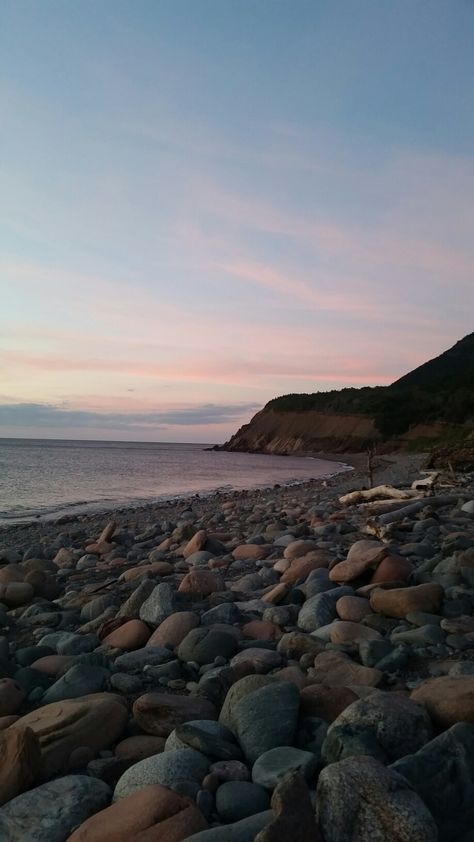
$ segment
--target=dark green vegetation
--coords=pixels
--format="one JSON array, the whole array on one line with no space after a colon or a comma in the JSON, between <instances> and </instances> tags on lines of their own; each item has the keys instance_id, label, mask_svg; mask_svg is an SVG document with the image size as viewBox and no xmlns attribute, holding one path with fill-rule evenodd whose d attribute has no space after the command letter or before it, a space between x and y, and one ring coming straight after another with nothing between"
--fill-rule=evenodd
<instances>
[{"instance_id":1,"label":"dark green vegetation","mask_svg":"<svg viewBox=\"0 0 474 842\"><path fill-rule=\"evenodd\" d=\"M387 437L402 435L413 425L443 422L454 425L474 425L474 333L471 333L447 351L414 370L387 387L349 388L309 394L289 394L271 400L264 408L279 412L304 412L310 410L329 413L370 416L375 419L376 427L382 436ZM456 430L452 429L449 435L456 437ZM458 431L461 438L464 432Z\"/></svg>"}]
</instances>

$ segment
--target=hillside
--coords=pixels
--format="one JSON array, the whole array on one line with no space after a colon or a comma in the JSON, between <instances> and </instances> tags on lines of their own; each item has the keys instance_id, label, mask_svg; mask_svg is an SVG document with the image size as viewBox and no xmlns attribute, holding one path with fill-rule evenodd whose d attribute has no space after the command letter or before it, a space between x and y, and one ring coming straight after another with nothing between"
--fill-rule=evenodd
<instances>
[{"instance_id":1,"label":"hillside","mask_svg":"<svg viewBox=\"0 0 474 842\"><path fill-rule=\"evenodd\" d=\"M350 388L309 394L289 394L273 399L222 447L226 450L283 453L307 452L321 450L344 452L360 450L377 441L387 449L406 447L423 449L432 445L470 438L474 433L474 332L436 358L425 363L387 387Z\"/></svg>"}]
</instances>

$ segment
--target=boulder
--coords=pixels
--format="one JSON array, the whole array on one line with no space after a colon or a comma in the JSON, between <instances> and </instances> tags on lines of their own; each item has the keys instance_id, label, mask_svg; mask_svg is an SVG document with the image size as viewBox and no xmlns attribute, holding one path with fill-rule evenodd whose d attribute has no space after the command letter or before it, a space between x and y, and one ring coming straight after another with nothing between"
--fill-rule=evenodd
<instances>
[{"instance_id":1,"label":"boulder","mask_svg":"<svg viewBox=\"0 0 474 842\"><path fill-rule=\"evenodd\" d=\"M271 810L266 810L233 823L211 828L196 834L188 838L185 842L254 842L256 834L272 820L273 814Z\"/></svg>"},{"instance_id":2,"label":"boulder","mask_svg":"<svg viewBox=\"0 0 474 842\"><path fill-rule=\"evenodd\" d=\"M252 769L252 780L272 792L289 772L300 771L309 784L314 784L316 780L316 773L318 765L318 758L311 752L289 746L280 746L263 753L254 763Z\"/></svg>"},{"instance_id":3,"label":"boulder","mask_svg":"<svg viewBox=\"0 0 474 842\"><path fill-rule=\"evenodd\" d=\"M206 699L195 696L181 696L164 693L151 692L138 697L133 706L133 712L136 723L148 734L160 737L167 737L179 724L198 719L209 719L214 720L218 717L214 705Z\"/></svg>"},{"instance_id":4,"label":"boulder","mask_svg":"<svg viewBox=\"0 0 474 842\"><path fill-rule=\"evenodd\" d=\"M431 721L424 708L406 697L396 693L375 690L368 696L355 701L343 710L329 727L323 751L326 762L334 762L349 754L344 751L347 737L361 735L360 743L368 746L367 754L372 754L371 746L375 745L378 755L385 758L385 762L392 762L407 754L415 752L431 739L432 735Z\"/></svg>"},{"instance_id":5,"label":"boulder","mask_svg":"<svg viewBox=\"0 0 474 842\"><path fill-rule=\"evenodd\" d=\"M40 779L48 779L53 775L67 770L71 753L77 748L87 746L94 754L114 743L123 732L128 718L127 708L122 698L111 694L97 694L79 699L71 699L46 705L35 710L17 720L16 727L30 727L35 733L39 741L41 753L41 762Z\"/></svg>"},{"instance_id":6,"label":"boulder","mask_svg":"<svg viewBox=\"0 0 474 842\"><path fill-rule=\"evenodd\" d=\"M12 715L16 713L20 707L25 697L25 693L20 684L11 678L2 678L0 681L0 717Z\"/></svg>"},{"instance_id":7,"label":"boulder","mask_svg":"<svg viewBox=\"0 0 474 842\"><path fill-rule=\"evenodd\" d=\"M447 842L456 842L468 831L474 827L474 725L463 723L457 723L428 743L415 753L407 755L396 761L390 768L404 777L411 785L429 809L437 823L441 839Z\"/></svg>"},{"instance_id":8,"label":"boulder","mask_svg":"<svg viewBox=\"0 0 474 842\"><path fill-rule=\"evenodd\" d=\"M168 647L174 649L178 646L190 631L199 625L199 617L196 613L188 611L183 611L174 613L163 621L153 633L149 639L147 645Z\"/></svg>"},{"instance_id":9,"label":"boulder","mask_svg":"<svg viewBox=\"0 0 474 842\"><path fill-rule=\"evenodd\" d=\"M104 808L110 801L111 791L103 781L83 775L69 775L49 782L18 796L7 803L0 811L0 838L6 842L65 842L75 827L83 822L91 815Z\"/></svg>"},{"instance_id":10,"label":"boulder","mask_svg":"<svg viewBox=\"0 0 474 842\"><path fill-rule=\"evenodd\" d=\"M320 653L315 659L313 668L308 671L308 679L328 686L339 686L362 685L375 687L379 685L383 677L383 673L377 669L363 666L353 661L346 655L340 652L328 650Z\"/></svg>"},{"instance_id":11,"label":"boulder","mask_svg":"<svg viewBox=\"0 0 474 842\"><path fill-rule=\"evenodd\" d=\"M5 730L0 732L0 806L9 801L31 786L39 771L41 758L40 746L36 736L30 728L14 727L9 727Z\"/></svg>"},{"instance_id":12,"label":"boulder","mask_svg":"<svg viewBox=\"0 0 474 842\"><path fill-rule=\"evenodd\" d=\"M163 786L172 788L184 781L200 784L208 771L209 761L200 752L187 748L162 753L143 759L126 770L117 783L114 794L115 801L153 784L159 784Z\"/></svg>"},{"instance_id":13,"label":"boulder","mask_svg":"<svg viewBox=\"0 0 474 842\"><path fill-rule=\"evenodd\" d=\"M198 568L190 571L183 579L179 586L178 591L183 593L198 594L205 596L215 592L222 592L225 588L225 584L223 576L216 571L201 569Z\"/></svg>"},{"instance_id":14,"label":"boulder","mask_svg":"<svg viewBox=\"0 0 474 842\"><path fill-rule=\"evenodd\" d=\"M462 675L460 676L443 676L426 680L412 692L411 699L425 707L434 723L440 728L448 728L458 722L465 722L474 724L474 675Z\"/></svg>"},{"instance_id":15,"label":"boulder","mask_svg":"<svg viewBox=\"0 0 474 842\"><path fill-rule=\"evenodd\" d=\"M155 626L159 626L162 622L176 610L177 602L177 597L174 589L168 582L162 582L155 587L151 593L142 604L139 610L139 616L141 620Z\"/></svg>"},{"instance_id":16,"label":"boulder","mask_svg":"<svg viewBox=\"0 0 474 842\"><path fill-rule=\"evenodd\" d=\"M103 643L113 648L117 648L126 651L132 651L145 646L150 637L151 633L149 627L142 621L137 619L133 619L126 622L113 631L104 638Z\"/></svg>"},{"instance_id":17,"label":"boulder","mask_svg":"<svg viewBox=\"0 0 474 842\"><path fill-rule=\"evenodd\" d=\"M278 683L262 687L241 699L236 705L234 711L236 726L236 733L241 747L248 761L254 763L264 752L281 745L291 745L294 741L296 731L300 701L298 689L295 685L287 682Z\"/></svg>"},{"instance_id":18,"label":"boulder","mask_svg":"<svg viewBox=\"0 0 474 842\"><path fill-rule=\"evenodd\" d=\"M352 545L345 560L340 562L333 567L328 575L332 582L349 582L359 578L367 572L376 570L379 564L388 553L386 545L376 541L364 539L356 542Z\"/></svg>"},{"instance_id":19,"label":"boulder","mask_svg":"<svg viewBox=\"0 0 474 842\"><path fill-rule=\"evenodd\" d=\"M348 687L342 686L326 686L322 684L313 684L301 690L300 694L301 700L301 715L304 717L318 717L329 723L334 721L346 708L359 698L354 691Z\"/></svg>"},{"instance_id":20,"label":"boulder","mask_svg":"<svg viewBox=\"0 0 474 842\"><path fill-rule=\"evenodd\" d=\"M443 588L438 583L424 583L417 586L387 589L377 588L370 593L370 605L372 610L377 613L383 614L387 617L400 618L405 618L408 614L420 611L435 614L439 613L444 593Z\"/></svg>"},{"instance_id":21,"label":"boulder","mask_svg":"<svg viewBox=\"0 0 474 842\"><path fill-rule=\"evenodd\" d=\"M360 623L340 620L333 623L330 629L330 639L333 644L356 647L364 640L382 639L382 635L378 631Z\"/></svg>"},{"instance_id":22,"label":"boulder","mask_svg":"<svg viewBox=\"0 0 474 842\"><path fill-rule=\"evenodd\" d=\"M304 776L300 771L291 771L279 782L272 795L271 806L275 817L255 838L255 842L295 842L295 829L297 828L298 842L320 842L321 838L317 827L310 795Z\"/></svg>"},{"instance_id":23,"label":"boulder","mask_svg":"<svg viewBox=\"0 0 474 842\"><path fill-rule=\"evenodd\" d=\"M238 646L235 636L229 632L217 630L212 627L199 627L191 630L182 641L179 646L177 652L179 658L184 661L195 661L201 665L212 663L217 656L222 656L227 659L231 657L238 650Z\"/></svg>"},{"instance_id":24,"label":"boulder","mask_svg":"<svg viewBox=\"0 0 474 842\"><path fill-rule=\"evenodd\" d=\"M434 819L422 800L412 789L405 778L370 757L351 757L328 766L320 772L317 789L317 817L324 842L368 842L374 840L384 840L388 842L438 842L438 833Z\"/></svg>"},{"instance_id":25,"label":"boulder","mask_svg":"<svg viewBox=\"0 0 474 842\"><path fill-rule=\"evenodd\" d=\"M77 829L66 842L132 842L180 842L195 833L206 828L207 823L201 812L190 798L182 796L158 784L147 786L121 799L107 808L92 816Z\"/></svg>"}]
</instances>

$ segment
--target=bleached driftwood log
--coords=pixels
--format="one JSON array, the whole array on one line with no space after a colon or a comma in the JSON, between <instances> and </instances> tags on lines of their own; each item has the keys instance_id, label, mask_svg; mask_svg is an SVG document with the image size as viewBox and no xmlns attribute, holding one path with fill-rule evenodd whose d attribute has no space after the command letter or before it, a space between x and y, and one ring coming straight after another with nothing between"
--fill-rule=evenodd
<instances>
[{"instance_id":1,"label":"bleached driftwood log","mask_svg":"<svg viewBox=\"0 0 474 842\"><path fill-rule=\"evenodd\" d=\"M431 490L434 486L440 476L439 472L434 472L425 478L415 480L411 485L411 489L416 490Z\"/></svg>"},{"instance_id":2,"label":"bleached driftwood log","mask_svg":"<svg viewBox=\"0 0 474 842\"><path fill-rule=\"evenodd\" d=\"M382 485L366 490L357 490L344 495L339 498L339 502L344 505L348 505L375 500L382 498L394 500L408 500L418 496L414 490L401 490L388 485Z\"/></svg>"}]
</instances>

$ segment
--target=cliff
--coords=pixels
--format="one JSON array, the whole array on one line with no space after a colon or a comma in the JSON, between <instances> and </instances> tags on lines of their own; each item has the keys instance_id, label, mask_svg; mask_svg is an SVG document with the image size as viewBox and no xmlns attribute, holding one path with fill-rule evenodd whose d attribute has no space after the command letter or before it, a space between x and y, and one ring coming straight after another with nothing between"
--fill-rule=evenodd
<instances>
[{"instance_id":1,"label":"cliff","mask_svg":"<svg viewBox=\"0 0 474 842\"><path fill-rule=\"evenodd\" d=\"M447 351L401 378L389 387L369 387L308 394L288 394L272 400L220 448L225 450L279 454L318 452L358 452L375 443L384 451L405 448L425 450L435 445L471 440L474 436L474 334L470 334Z\"/></svg>"}]
</instances>

